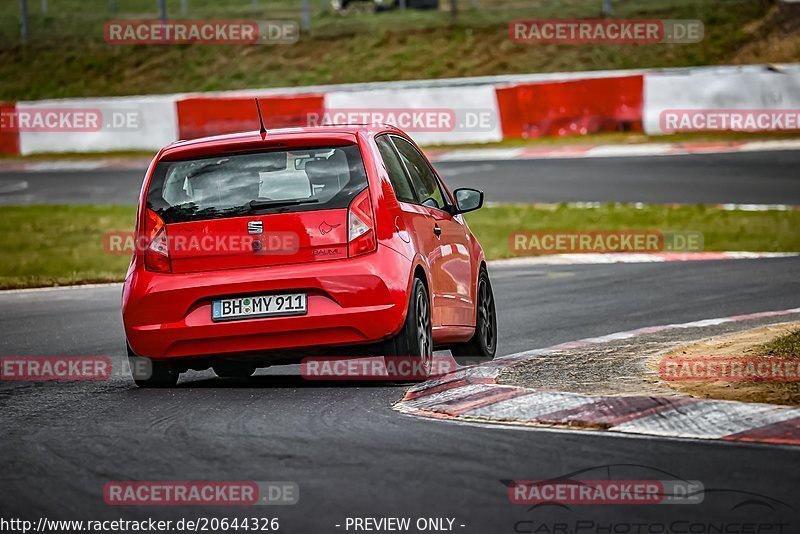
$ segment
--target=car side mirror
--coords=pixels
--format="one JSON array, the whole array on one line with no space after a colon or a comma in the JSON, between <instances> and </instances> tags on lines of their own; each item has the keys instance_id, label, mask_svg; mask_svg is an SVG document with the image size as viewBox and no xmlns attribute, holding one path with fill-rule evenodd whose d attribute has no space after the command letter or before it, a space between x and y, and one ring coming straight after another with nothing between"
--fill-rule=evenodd
<instances>
[{"instance_id":1,"label":"car side mirror","mask_svg":"<svg viewBox=\"0 0 800 534\"><path fill-rule=\"evenodd\" d=\"M484 193L479 190L468 188L459 188L453 192L455 199L457 213L464 213L476 210L483 206L484 198Z\"/></svg>"}]
</instances>

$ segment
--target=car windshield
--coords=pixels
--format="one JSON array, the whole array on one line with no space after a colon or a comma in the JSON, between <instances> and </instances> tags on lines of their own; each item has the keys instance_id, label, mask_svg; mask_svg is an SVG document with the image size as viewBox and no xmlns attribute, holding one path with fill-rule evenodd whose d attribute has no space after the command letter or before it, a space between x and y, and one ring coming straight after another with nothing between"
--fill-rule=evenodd
<instances>
[{"instance_id":1,"label":"car windshield","mask_svg":"<svg viewBox=\"0 0 800 534\"><path fill-rule=\"evenodd\" d=\"M171 162L159 162L148 189L147 206L158 214L167 223L241 215L254 212L285 211L301 211L346 208L353 197L367 186L365 171L358 147L354 144L340 147L316 147L287 150L276 150L234 155L223 155Z\"/></svg>"}]
</instances>

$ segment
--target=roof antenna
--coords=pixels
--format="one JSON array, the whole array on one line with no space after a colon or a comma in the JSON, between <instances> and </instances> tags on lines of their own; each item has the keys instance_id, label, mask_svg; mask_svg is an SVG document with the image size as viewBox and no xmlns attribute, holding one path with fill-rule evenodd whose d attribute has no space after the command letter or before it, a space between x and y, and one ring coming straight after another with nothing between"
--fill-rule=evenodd
<instances>
[{"instance_id":1,"label":"roof antenna","mask_svg":"<svg viewBox=\"0 0 800 534\"><path fill-rule=\"evenodd\" d=\"M262 139L263 141L266 137L267 131L264 125L259 103L258 98L255 98L255 101L257 109L260 126L259 134L260 132Z\"/></svg>"}]
</instances>

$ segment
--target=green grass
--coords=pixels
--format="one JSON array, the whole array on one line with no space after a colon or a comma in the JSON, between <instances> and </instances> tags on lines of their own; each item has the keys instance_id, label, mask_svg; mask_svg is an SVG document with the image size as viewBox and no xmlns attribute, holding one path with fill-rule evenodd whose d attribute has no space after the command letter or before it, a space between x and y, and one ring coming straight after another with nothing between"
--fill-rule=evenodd
<instances>
[{"instance_id":1,"label":"green grass","mask_svg":"<svg viewBox=\"0 0 800 534\"><path fill-rule=\"evenodd\" d=\"M322 11L319 1L310 0L314 10L312 28L294 45L262 46L207 45L111 46L103 42L103 25L110 17L107 0L51 0L48 16L41 15L39 2L30 1L31 38L27 46L18 44L18 2L0 2L0 99L35 99L53 97L142 94L375 81L523 73L704 65L737 62L737 53L782 25L785 15L769 11L767 3L745 0L616 0L615 18L669 18L702 20L706 24L705 41L696 44L560 45L515 44L508 39L508 21L521 18L571 18L599 16L600 0L481 0L479 10L470 9L471 0L460 0L460 13L455 23L446 11L425 12L412 10L374 14L358 10L345 15ZM258 10L252 10L250 0L189 0L189 17L196 19L300 19L297 0L260 0ZM157 16L154 0L117 0L120 12L114 18L153 19ZM794 59L791 50L766 48L747 61L779 62ZM170 2L170 19L181 18L177 2Z\"/></svg>"},{"instance_id":2,"label":"green grass","mask_svg":"<svg viewBox=\"0 0 800 534\"><path fill-rule=\"evenodd\" d=\"M796 358L800 357L800 329L789 334L777 338L759 347L759 353L765 356L774 357L791 357Z\"/></svg>"},{"instance_id":3,"label":"green grass","mask_svg":"<svg viewBox=\"0 0 800 534\"><path fill-rule=\"evenodd\" d=\"M551 209L524 205L502 205L485 208L466 216L470 227L483 246L488 258L495 259L516 256L509 250L509 235L514 232L537 230L578 231L631 230L650 230L664 232L703 232L705 251L745 251L800 252L800 233L796 232L800 224L800 211L774 211L760 212L724 211L716 208L701 206L672 207L653 205L646 205L640 209L630 205L605 204L598 208L582 209L559 205Z\"/></svg>"},{"instance_id":4,"label":"green grass","mask_svg":"<svg viewBox=\"0 0 800 534\"><path fill-rule=\"evenodd\" d=\"M511 232L529 230L593 230L648 229L664 231L699 231L704 233L706 250L800 251L800 211L782 212L777 211L763 212L724 211L700 206L674 208L649 205L640 209L625 205L607 205L594 209L579 209L560 206L550 209L518 205L501 205L484 208L467 216L471 228L482 244L489 259L509 257L508 237ZM0 212L0 289L117 281L123 279L129 260L129 255L112 255L104 252L104 233L132 230L136 208L125 206L6 206Z\"/></svg>"},{"instance_id":5,"label":"green grass","mask_svg":"<svg viewBox=\"0 0 800 534\"><path fill-rule=\"evenodd\" d=\"M122 280L130 259L130 255L111 255L104 252L103 239L105 232L131 230L135 221L135 207L119 206L5 206L0 213L0 289L117 281Z\"/></svg>"}]
</instances>

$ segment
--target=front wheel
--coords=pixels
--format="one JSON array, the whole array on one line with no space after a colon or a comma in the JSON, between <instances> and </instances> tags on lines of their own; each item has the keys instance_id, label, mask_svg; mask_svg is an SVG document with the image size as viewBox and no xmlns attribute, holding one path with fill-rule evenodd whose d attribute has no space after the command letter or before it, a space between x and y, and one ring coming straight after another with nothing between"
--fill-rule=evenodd
<instances>
[{"instance_id":1,"label":"front wheel","mask_svg":"<svg viewBox=\"0 0 800 534\"><path fill-rule=\"evenodd\" d=\"M405 322L400 332L384 344L384 355L391 357L406 357L413 361L415 371L412 376L406 378L421 380L427 378L431 371L433 356L433 344L430 301L427 290L421 279L415 278L412 288Z\"/></svg>"},{"instance_id":2,"label":"front wheel","mask_svg":"<svg viewBox=\"0 0 800 534\"><path fill-rule=\"evenodd\" d=\"M492 360L496 354L497 336L497 321L493 291L486 269L481 269L478 280L477 289L477 302L476 327L474 335L468 342L451 346L451 352L456 362L460 365L469 365L482 363Z\"/></svg>"}]
</instances>

